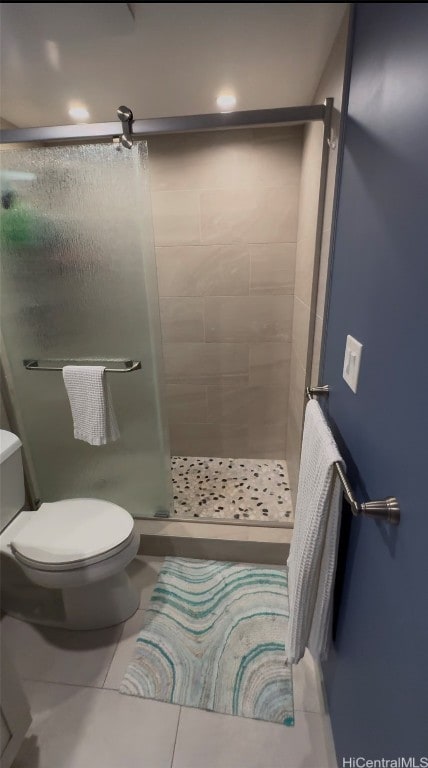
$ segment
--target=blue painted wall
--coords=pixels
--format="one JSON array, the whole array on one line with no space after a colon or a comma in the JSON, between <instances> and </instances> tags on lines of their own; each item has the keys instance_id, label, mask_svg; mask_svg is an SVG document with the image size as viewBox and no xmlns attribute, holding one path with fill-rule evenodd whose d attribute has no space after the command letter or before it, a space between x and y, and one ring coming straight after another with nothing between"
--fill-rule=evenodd
<instances>
[{"instance_id":1,"label":"blue painted wall","mask_svg":"<svg viewBox=\"0 0 428 768\"><path fill-rule=\"evenodd\" d=\"M427 754L428 750L428 250L428 3L357 3L356 7L349 104L338 208L323 380L332 387L327 408L338 438L345 446L349 472L361 498L378 498L396 494L402 509L402 523L397 530L364 518L352 521L335 644L324 672L338 758L361 755L372 758ZM347 332L364 344L358 392L354 395L341 378Z\"/></svg>"}]
</instances>

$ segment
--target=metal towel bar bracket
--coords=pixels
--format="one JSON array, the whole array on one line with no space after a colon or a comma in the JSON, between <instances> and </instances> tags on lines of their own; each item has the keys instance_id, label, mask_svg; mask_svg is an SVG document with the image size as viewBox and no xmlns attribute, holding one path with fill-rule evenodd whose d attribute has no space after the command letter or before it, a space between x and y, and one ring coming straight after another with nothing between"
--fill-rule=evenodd
<instances>
[{"instance_id":1,"label":"metal towel bar bracket","mask_svg":"<svg viewBox=\"0 0 428 768\"><path fill-rule=\"evenodd\" d=\"M388 497L382 500L359 503L355 497L347 477L340 463L335 461L335 468L343 488L345 496L351 507L353 515L357 516L361 515L381 520L393 525L398 525L400 521L400 508L397 498L393 497ZM328 385L316 387L306 387L306 395L308 399L312 399L317 395L328 395L329 391Z\"/></svg>"},{"instance_id":2,"label":"metal towel bar bracket","mask_svg":"<svg viewBox=\"0 0 428 768\"><path fill-rule=\"evenodd\" d=\"M64 365L53 365L58 362L59 361L52 360L40 361L33 359L23 360L23 365L27 370L48 371L62 371ZM141 369L141 361L125 360L108 360L107 363L116 363L123 366L123 367L112 368L106 367L105 370L110 373L129 373ZM74 360L69 363L79 363L89 365L97 365L99 362L92 360ZM40 363L47 363L47 366ZM48 363L54 363L51 365Z\"/></svg>"}]
</instances>

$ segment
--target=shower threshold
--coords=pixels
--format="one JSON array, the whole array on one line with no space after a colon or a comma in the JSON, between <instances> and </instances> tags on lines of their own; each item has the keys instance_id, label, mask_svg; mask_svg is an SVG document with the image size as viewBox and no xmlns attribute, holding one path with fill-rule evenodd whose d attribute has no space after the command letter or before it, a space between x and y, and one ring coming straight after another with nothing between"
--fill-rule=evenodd
<instances>
[{"instance_id":1,"label":"shower threshold","mask_svg":"<svg viewBox=\"0 0 428 768\"><path fill-rule=\"evenodd\" d=\"M215 521L226 523L261 525L284 525L290 528L293 524L293 514L286 462L282 460L248 459L205 457L174 456L171 460L174 501L173 520L198 520L202 522Z\"/></svg>"}]
</instances>

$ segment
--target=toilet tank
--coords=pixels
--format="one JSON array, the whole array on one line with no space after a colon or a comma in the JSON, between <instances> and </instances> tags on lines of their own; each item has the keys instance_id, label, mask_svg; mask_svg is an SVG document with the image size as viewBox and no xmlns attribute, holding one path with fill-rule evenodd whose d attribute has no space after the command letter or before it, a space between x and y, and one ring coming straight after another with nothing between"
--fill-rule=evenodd
<instances>
[{"instance_id":1,"label":"toilet tank","mask_svg":"<svg viewBox=\"0 0 428 768\"><path fill-rule=\"evenodd\" d=\"M18 437L12 433L4 430L0 430L0 530L3 530L12 519L22 508L25 502L25 492L21 448L22 444Z\"/></svg>"}]
</instances>

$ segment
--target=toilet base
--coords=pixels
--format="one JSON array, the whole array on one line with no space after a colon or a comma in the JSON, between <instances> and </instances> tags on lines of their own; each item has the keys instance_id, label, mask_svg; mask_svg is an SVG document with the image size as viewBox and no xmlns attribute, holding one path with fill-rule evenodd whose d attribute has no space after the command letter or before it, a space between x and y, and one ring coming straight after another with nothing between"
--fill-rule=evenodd
<instances>
[{"instance_id":1,"label":"toilet base","mask_svg":"<svg viewBox=\"0 0 428 768\"><path fill-rule=\"evenodd\" d=\"M65 622L63 626L75 630L99 629L121 623L133 615L139 606L139 595L133 586L126 572L122 572L104 580L80 587L73 587L62 590L62 595L65 614Z\"/></svg>"},{"instance_id":2,"label":"toilet base","mask_svg":"<svg viewBox=\"0 0 428 768\"><path fill-rule=\"evenodd\" d=\"M92 630L104 628L118 624L130 618L139 607L139 596L125 572L96 583L82 587L77 587L60 590L47 589L33 584L27 580L14 585L14 591L2 588L2 610L10 616L31 623L73 630Z\"/></svg>"},{"instance_id":3,"label":"toilet base","mask_svg":"<svg viewBox=\"0 0 428 768\"><path fill-rule=\"evenodd\" d=\"M137 533L129 547L114 558L109 559L79 571L71 571L69 578L66 572L52 573L35 571L33 575L49 579L48 584L43 585L31 579L14 557L9 546L16 532L22 528L34 513L25 511L20 513L0 535L1 607L3 612L15 618L31 623L67 629L84 630L98 629L121 623L133 615L139 606L139 595L132 584L125 569L138 552L139 536ZM77 586L69 586L70 581L77 582Z\"/></svg>"}]
</instances>

